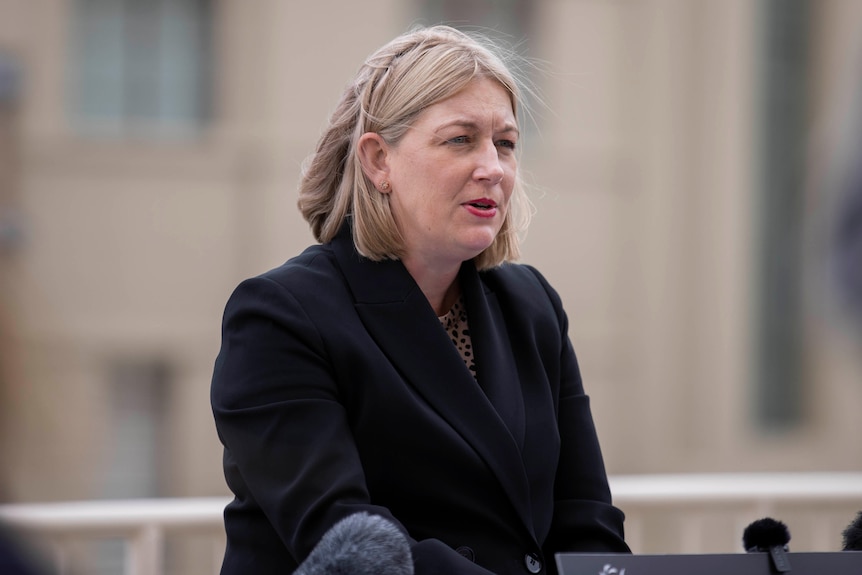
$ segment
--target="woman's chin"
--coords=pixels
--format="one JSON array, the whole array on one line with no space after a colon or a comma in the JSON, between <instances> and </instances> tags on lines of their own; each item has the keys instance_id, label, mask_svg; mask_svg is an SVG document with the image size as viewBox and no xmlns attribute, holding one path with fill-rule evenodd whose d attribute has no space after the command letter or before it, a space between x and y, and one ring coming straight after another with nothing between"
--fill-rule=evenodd
<instances>
[{"instance_id":1,"label":"woman's chin","mask_svg":"<svg viewBox=\"0 0 862 575\"><path fill-rule=\"evenodd\" d=\"M491 236L486 238L473 238L472 241L464 242L463 249L467 255L464 259L471 259L479 255L493 244L495 236Z\"/></svg>"}]
</instances>

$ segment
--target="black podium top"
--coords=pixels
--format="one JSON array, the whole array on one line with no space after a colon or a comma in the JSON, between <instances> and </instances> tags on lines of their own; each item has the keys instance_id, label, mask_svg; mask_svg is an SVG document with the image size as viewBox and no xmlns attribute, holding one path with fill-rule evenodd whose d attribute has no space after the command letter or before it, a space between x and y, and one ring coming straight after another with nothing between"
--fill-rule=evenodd
<instances>
[{"instance_id":1,"label":"black podium top","mask_svg":"<svg viewBox=\"0 0 862 575\"><path fill-rule=\"evenodd\" d=\"M757 553L648 555L560 553L556 557L559 575L769 575L777 573L772 566L769 553L764 552ZM845 551L841 552L791 552L786 554L791 569L786 575L862 575L862 551Z\"/></svg>"}]
</instances>

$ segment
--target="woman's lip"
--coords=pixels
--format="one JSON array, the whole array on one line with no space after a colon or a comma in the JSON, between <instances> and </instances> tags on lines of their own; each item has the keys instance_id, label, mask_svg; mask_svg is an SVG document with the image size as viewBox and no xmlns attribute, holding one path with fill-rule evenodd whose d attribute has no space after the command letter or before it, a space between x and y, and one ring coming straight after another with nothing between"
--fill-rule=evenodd
<instances>
[{"instance_id":1,"label":"woman's lip","mask_svg":"<svg viewBox=\"0 0 862 575\"><path fill-rule=\"evenodd\" d=\"M490 205L486 208L482 208L478 207L471 202L463 204L466 210L473 215L484 218L492 218L496 215L497 211L496 206Z\"/></svg>"},{"instance_id":2,"label":"woman's lip","mask_svg":"<svg viewBox=\"0 0 862 575\"><path fill-rule=\"evenodd\" d=\"M479 198L471 200L464 202L464 205L477 205L486 206L489 208L496 208L497 204L494 200L487 198Z\"/></svg>"}]
</instances>

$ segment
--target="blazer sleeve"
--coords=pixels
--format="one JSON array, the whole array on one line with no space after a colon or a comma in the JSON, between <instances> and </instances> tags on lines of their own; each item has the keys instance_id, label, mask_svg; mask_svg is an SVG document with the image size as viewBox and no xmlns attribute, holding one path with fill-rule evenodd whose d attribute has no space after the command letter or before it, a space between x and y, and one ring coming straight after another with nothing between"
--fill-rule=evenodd
<instances>
[{"instance_id":1,"label":"blazer sleeve","mask_svg":"<svg viewBox=\"0 0 862 575\"><path fill-rule=\"evenodd\" d=\"M533 270L549 297L557 314L561 346L559 353L560 374L557 417L561 443L559 463L554 486L554 511L551 529L544 546L547 556L560 552L631 552L624 540L624 513L613 505L605 467L590 407L589 398L585 392L577 360L568 332L568 320L558 294L537 271Z\"/></svg>"},{"instance_id":2,"label":"blazer sleeve","mask_svg":"<svg viewBox=\"0 0 862 575\"><path fill-rule=\"evenodd\" d=\"M371 504L361 462L350 429L348 411L342 402L323 334L298 300L284 285L266 277L258 277L241 283L229 299L224 314L221 349L215 364L211 393L211 400L217 431L225 449L225 475L241 509L236 515L241 518L236 530L248 545L256 541L274 543L273 531L297 564L307 557L324 533L342 518L361 511L386 517L404 531L410 542L417 575L436 573L491 575L437 540L415 541L387 509ZM290 565L260 565L258 572L289 572ZM247 521L246 516L264 514L266 522ZM226 525L230 540L233 526ZM268 555L262 548L258 556Z\"/></svg>"}]
</instances>

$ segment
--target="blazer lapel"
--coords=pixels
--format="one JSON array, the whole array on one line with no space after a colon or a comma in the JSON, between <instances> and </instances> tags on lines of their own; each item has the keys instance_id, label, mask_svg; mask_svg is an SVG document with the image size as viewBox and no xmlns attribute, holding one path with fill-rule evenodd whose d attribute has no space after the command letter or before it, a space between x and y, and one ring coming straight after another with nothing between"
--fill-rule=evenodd
<instances>
[{"instance_id":1,"label":"blazer lapel","mask_svg":"<svg viewBox=\"0 0 862 575\"><path fill-rule=\"evenodd\" d=\"M503 314L496 296L481 280L472 262L465 262L460 273L461 284L469 314L468 319L476 360L477 377L480 385L508 429L520 451L524 449L525 431L524 400L518 376L518 369L512 353L512 348Z\"/></svg>"},{"instance_id":2,"label":"blazer lapel","mask_svg":"<svg viewBox=\"0 0 862 575\"><path fill-rule=\"evenodd\" d=\"M491 384L486 395L469 372L424 295L400 261L373 262L358 255L354 249L349 229L347 225L332 242L336 257L354 296L357 312L369 333L403 375L404 379L444 418L485 461L502 485L528 529L534 536L529 504L529 485L518 445L492 402L501 406L506 420L519 421L517 400L508 400L500 396L504 389ZM471 336L476 355L479 379L490 382L506 372L505 380L516 376L516 367L506 350L505 330L490 310L496 303L486 304L476 270L470 262L461 275L476 276L468 280L470 294L467 299ZM517 435L523 438L523 407L520 403L520 424L515 426Z\"/></svg>"}]
</instances>

